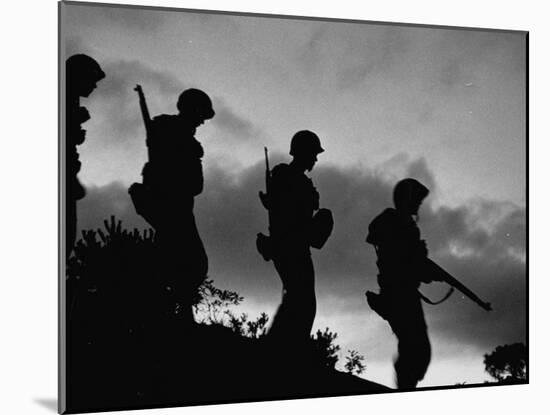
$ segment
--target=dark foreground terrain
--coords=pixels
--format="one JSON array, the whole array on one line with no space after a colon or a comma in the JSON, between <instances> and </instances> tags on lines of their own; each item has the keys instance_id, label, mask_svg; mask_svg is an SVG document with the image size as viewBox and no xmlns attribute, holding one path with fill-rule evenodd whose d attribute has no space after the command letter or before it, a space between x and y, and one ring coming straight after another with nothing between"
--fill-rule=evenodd
<instances>
[{"instance_id":1,"label":"dark foreground terrain","mask_svg":"<svg viewBox=\"0 0 550 415\"><path fill-rule=\"evenodd\" d=\"M66 280L66 396L67 412L76 412L173 406L374 393L390 390L385 387L334 369L336 359L331 355L330 342L316 342L313 336L307 344L298 345L286 340L273 341L266 333L267 317L248 323L225 313L224 306L237 305L243 300L237 293L217 289L207 280L200 285L193 300L210 317L197 324L185 319L169 285L166 270L159 266L159 257L152 232L125 231L112 217L103 230L84 232L69 261ZM179 281L185 281L185 274L183 269L176 274Z\"/></svg>"},{"instance_id":2,"label":"dark foreground terrain","mask_svg":"<svg viewBox=\"0 0 550 415\"><path fill-rule=\"evenodd\" d=\"M139 334L129 331L127 341L110 342L107 338L97 344L92 343L73 351L72 358L68 363L68 412L95 411L100 410L188 405L329 396L376 393L390 390L383 386L326 366L313 348L301 352L270 343L267 337L253 339L240 336L229 328L218 325L197 325L176 336L158 334L155 338L139 339Z\"/></svg>"}]
</instances>

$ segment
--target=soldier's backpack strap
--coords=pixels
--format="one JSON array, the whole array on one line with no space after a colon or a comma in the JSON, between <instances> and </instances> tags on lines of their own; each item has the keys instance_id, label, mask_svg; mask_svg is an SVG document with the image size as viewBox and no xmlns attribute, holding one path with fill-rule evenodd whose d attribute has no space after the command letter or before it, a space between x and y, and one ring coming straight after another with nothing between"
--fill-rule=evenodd
<instances>
[{"instance_id":1,"label":"soldier's backpack strap","mask_svg":"<svg viewBox=\"0 0 550 415\"><path fill-rule=\"evenodd\" d=\"M455 288L451 287L442 299L438 301L433 301L428 298L425 296L419 291L418 292L419 295L422 300L427 303L431 305L436 305L440 304L445 301L453 294Z\"/></svg>"}]
</instances>

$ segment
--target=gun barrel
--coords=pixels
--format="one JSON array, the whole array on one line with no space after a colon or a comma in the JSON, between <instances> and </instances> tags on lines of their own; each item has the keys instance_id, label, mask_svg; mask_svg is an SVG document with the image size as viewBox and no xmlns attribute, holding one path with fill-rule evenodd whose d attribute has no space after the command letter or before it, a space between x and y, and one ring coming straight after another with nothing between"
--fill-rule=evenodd
<instances>
[{"instance_id":1,"label":"gun barrel","mask_svg":"<svg viewBox=\"0 0 550 415\"><path fill-rule=\"evenodd\" d=\"M266 167L266 172L270 172L269 160L268 155L268 151L267 147L264 147L264 151Z\"/></svg>"},{"instance_id":2,"label":"gun barrel","mask_svg":"<svg viewBox=\"0 0 550 415\"><path fill-rule=\"evenodd\" d=\"M269 193L269 186L271 175L270 168L269 164L268 151L267 147L264 147L265 165L266 165L265 178L266 192Z\"/></svg>"},{"instance_id":3,"label":"gun barrel","mask_svg":"<svg viewBox=\"0 0 550 415\"><path fill-rule=\"evenodd\" d=\"M151 119L146 100L142 87L139 84L133 89L138 93L140 108L144 122L147 134L149 134L150 129Z\"/></svg>"},{"instance_id":4,"label":"gun barrel","mask_svg":"<svg viewBox=\"0 0 550 415\"><path fill-rule=\"evenodd\" d=\"M427 264L428 269L427 271L434 281L438 281L445 282L451 286L457 289L474 302L487 311L489 311L492 309L490 303L482 301L476 294L464 285L445 270L437 264L431 260L427 258Z\"/></svg>"}]
</instances>

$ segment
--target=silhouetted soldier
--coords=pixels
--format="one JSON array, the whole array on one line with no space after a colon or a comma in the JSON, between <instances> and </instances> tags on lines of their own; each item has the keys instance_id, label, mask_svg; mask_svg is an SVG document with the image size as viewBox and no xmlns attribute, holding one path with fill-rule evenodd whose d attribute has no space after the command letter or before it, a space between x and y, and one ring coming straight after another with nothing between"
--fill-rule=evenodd
<instances>
[{"instance_id":1,"label":"silhouetted soldier","mask_svg":"<svg viewBox=\"0 0 550 415\"><path fill-rule=\"evenodd\" d=\"M431 357L431 349L420 296L418 289L421 282L430 282L429 277L424 281L423 268L428 253L425 241L421 239L420 231L414 218L417 217L420 205L430 191L418 181L409 178L399 181L394 189L393 196L395 208L389 208L385 210L370 223L367 243L374 245L377 253L378 279L381 294L367 293L370 307L388 321L398 340L398 356L395 362L395 366L398 388L403 389L413 389L426 373Z\"/></svg>"},{"instance_id":2,"label":"silhouetted soldier","mask_svg":"<svg viewBox=\"0 0 550 415\"><path fill-rule=\"evenodd\" d=\"M195 137L196 128L215 115L210 98L200 89L187 89L180 94L177 104L178 115L161 115L154 118L148 127L147 140L149 159L143 170L143 185L135 184L129 190L137 210L156 230L155 238L159 254L159 268L165 293L176 308L168 311L177 313L184 322L192 323L193 319L191 306L196 298L198 286L203 282L208 270L208 259L201 239L198 232L193 212L194 198L202 192L203 188L202 158L205 154L202 147ZM143 200L140 199L140 192L148 195Z\"/></svg>"},{"instance_id":3,"label":"silhouetted soldier","mask_svg":"<svg viewBox=\"0 0 550 415\"><path fill-rule=\"evenodd\" d=\"M270 337L288 341L290 346L309 339L316 312L314 269L310 251L311 246L321 248L328 238L332 229L332 214L326 209L319 210L319 195L311 180L304 173L312 170L317 160L317 155L324 151L316 134L304 130L296 133L292 139L290 149L293 160L288 164L279 164L272 171L267 195L262 195L262 201L269 211L270 227L269 248L265 251L260 250L265 259L272 259L283 284L282 302L275 316L269 332Z\"/></svg>"},{"instance_id":4,"label":"silhouetted soldier","mask_svg":"<svg viewBox=\"0 0 550 415\"><path fill-rule=\"evenodd\" d=\"M84 143L86 131L80 125L89 120L90 116L86 108L80 105L80 97L88 97L97 86L97 82L104 78L105 74L98 63L92 58L83 54L77 54L68 58L66 62L66 171L65 179L66 199L65 207L66 211L66 257L68 258L73 248L76 237L77 220L76 207L77 201L85 197L85 190L77 176L81 166L76 146Z\"/></svg>"}]
</instances>

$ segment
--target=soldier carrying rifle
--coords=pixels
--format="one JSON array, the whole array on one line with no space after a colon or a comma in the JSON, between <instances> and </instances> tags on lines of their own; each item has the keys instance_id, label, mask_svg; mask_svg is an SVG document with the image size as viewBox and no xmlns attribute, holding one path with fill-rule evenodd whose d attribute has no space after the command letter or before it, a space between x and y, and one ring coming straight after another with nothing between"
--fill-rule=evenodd
<instances>
[{"instance_id":1,"label":"soldier carrying rifle","mask_svg":"<svg viewBox=\"0 0 550 415\"><path fill-rule=\"evenodd\" d=\"M274 318L269 334L272 338L287 340L290 347L305 343L309 338L316 312L316 304L313 262L311 258L310 247L321 248L328 238L332 230L333 224L331 212L327 209L319 209L319 195L311 180L304 173L312 170L317 160L317 155L324 151L316 134L310 131L304 130L296 133L291 140L290 154L294 158L289 164L281 163L270 172L267 165L266 177L267 193L260 192L260 198L269 215L269 236L259 234L257 241L258 250L265 260L272 260L283 284L282 302Z\"/></svg>"},{"instance_id":2,"label":"soldier carrying rifle","mask_svg":"<svg viewBox=\"0 0 550 415\"><path fill-rule=\"evenodd\" d=\"M158 249L159 270L164 291L169 294L180 318L187 323L192 323L193 319L191 306L196 299L197 289L206 276L208 268L208 259L197 228L193 212L194 198L202 192L203 188L202 158L205 154L202 147L195 137L196 129L215 115L211 101L207 94L198 89L187 89L181 93L177 102L178 115L163 114L151 119L147 107L141 85L135 88L139 95L141 108L146 128L146 142L148 150L148 160L142 171L143 183L134 183L129 190L136 210L155 230L155 242Z\"/></svg>"},{"instance_id":3,"label":"soldier carrying rifle","mask_svg":"<svg viewBox=\"0 0 550 415\"><path fill-rule=\"evenodd\" d=\"M423 379L431 359L431 349L421 300L435 305L449 297L453 289L439 302L435 303L420 294L418 290L421 283L429 283L433 281L443 281L458 289L484 309L491 310L490 304L482 301L473 293L428 258L428 251L426 243L421 237L415 218L418 214L419 207L430 191L417 180L408 178L398 182L394 189L393 196L395 208L387 208L370 223L366 241L374 246L377 254L378 278L380 293L367 292L367 300L370 307L383 318L387 320L398 340L398 356L395 362L397 385L399 389L414 389L418 382Z\"/></svg>"}]
</instances>

